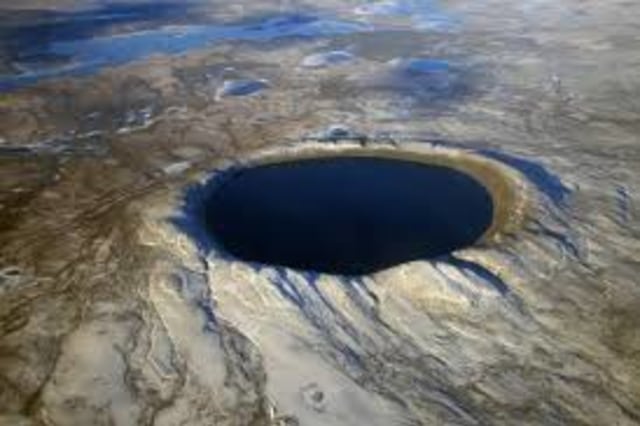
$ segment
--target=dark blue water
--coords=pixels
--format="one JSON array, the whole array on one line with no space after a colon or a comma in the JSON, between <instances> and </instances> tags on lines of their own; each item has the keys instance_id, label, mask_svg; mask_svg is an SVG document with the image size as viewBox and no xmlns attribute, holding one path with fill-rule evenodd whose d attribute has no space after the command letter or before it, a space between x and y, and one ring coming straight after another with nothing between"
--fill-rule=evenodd
<instances>
[{"instance_id":1,"label":"dark blue water","mask_svg":"<svg viewBox=\"0 0 640 426\"><path fill-rule=\"evenodd\" d=\"M232 171L222 179L204 201L203 223L210 236L228 253L242 260L311 271L350 275L366 274L409 261L438 257L472 244L485 232L492 222L493 204L488 191L474 179L453 169L391 159L338 157L276 164Z\"/></svg>"},{"instance_id":2,"label":"dark blue water","mask_svg":"<svg viewBox=\"0 0 640 426\"><path fill-rule=\"evenodd\" d=\"M26 56L30 53L40 51L52 43L66 41L88 39L109 31L115 25L148 24L153 23L157 25L173 22L188 16L189 2L156 2L152 3L109 3L94 9L72 11L36 10L5 12L4 16L0 13L0 32L3 36L3 44L12 49L14 54L18 56Z\"/></svg>"}]
</instances>

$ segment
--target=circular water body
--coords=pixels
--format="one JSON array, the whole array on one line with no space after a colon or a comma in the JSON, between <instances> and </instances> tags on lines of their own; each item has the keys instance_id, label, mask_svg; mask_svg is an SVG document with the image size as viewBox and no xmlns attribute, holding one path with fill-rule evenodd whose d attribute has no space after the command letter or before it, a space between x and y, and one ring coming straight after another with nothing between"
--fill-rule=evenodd
<instances>
[{"instance_id":1,"label":"circular water body","mask_svg":"<svg viewBox=\"0 0 640 426\"><path fill-rule=\"evenodd\" d=\"M318 158L286 159L225 172L205 202L205 222L208 233L223 249L240 260L309 271L345 275L361 275L375 272L414 260L435 258L472 245L482 237L492 225L494 210L491 194L478 180L454 168L401 159L354 156L330 156Z\"/></svg>"}]
</instances>

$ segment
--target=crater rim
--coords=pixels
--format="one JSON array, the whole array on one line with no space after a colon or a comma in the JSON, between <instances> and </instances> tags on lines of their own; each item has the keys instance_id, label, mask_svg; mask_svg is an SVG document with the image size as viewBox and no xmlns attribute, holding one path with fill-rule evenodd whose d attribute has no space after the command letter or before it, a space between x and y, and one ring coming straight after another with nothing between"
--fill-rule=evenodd
<instances>
[{"instance_id":1,"label":"crater rim","mask_svg":"<svg viewBox=\"0 0 640 426\"><path fill-rule=\"evenodd\" d=\"M469 245L453 250L451 254L467 251L494 247L503 241L504 237L518 231L529 216L532 193L524 177L516 170L500 162L468 149L448 147L420 142L403 142L400 146L383 143L369 143L365 144L348 142L331 143L321 142L308 142L304 144L278 146L246 152L241 158L232 161L226 160L210 171L202 182L210 196L237 173L243 170L268 166L305 161L346 157L357 158L374 158L394 160L447 168L471 178L487 191L493 205L493 212L491 222L482 235ZM280 267L293 270L304 271L308 269L244 259L225 249L224 245L217 240L212 250L229 256L233 261L249 264L258 264L268 267ZM397 263L381 270L393 269L407 263L431 260L426 258ZM217 239L212 232L207 231L211 240Z\"/></svg>"}]
</instances>

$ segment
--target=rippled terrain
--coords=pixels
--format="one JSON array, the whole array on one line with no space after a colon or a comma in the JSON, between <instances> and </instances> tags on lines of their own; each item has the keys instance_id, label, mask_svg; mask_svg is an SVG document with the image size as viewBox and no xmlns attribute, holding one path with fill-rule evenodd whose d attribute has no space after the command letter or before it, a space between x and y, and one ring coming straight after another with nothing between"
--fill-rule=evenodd
<instances>
[{"instance_id":1,"label":"rippled terrain","mask_svg":"<svg viewBox=\"0 0 640 426\"><path fill-rule=\"evenodd\" d=\"M598 425L640 425L640 3L620 0L343 0L177 1L29 0L0 3L0 425ZM492 196L494 220L482 239L445 255L407 261L365 273L333 273L243 260L213 243L207 223L209 186L226 173L256 161L346 154L412 159L447 166L475 177ZM289 235L277 242L283 249L303 237ZM342 218L352 210L335 205L330 213ZM250 235L279 237L261 228ZM381 179L374 188L393 187Z\"/></svg>"}]
</instances>

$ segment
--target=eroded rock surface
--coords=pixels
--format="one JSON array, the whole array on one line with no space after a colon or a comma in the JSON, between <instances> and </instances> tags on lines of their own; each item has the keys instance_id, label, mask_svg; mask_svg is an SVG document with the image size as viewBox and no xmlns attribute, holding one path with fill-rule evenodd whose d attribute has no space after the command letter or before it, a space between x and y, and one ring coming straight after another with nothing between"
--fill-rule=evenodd
<instances>
[{"instance_id":1,"label":"eroded rock surface","mask_svg":"<svg viewBox=\"0 0 640 426\"><path fill-rule=\"evenodd\" d=\"M339 1L205 2L151 19L132 14L115 18L95 3L27 1L0 7L0 425L452 425L640 425L640 215L637 198L640 185L639 6L629 1ZM518 176L531 197L525 221L491 245L480 244L437 260L411 262L375 274L350 278L239 262L197 242L198 225L186 232L173 220L182 215L192 187L219 167L239 164L260 150L301 147L314 143L335 150L347 143L360 148L459 150L498 162ZM61 58L46 50L20 55L9 34L23 34L36 23L55 26L56 21L72 32L48 33ZM339 66L303 67L306 57L333 51L347 52L358 60L339 61ZM230 80L269 83L251 96L219 96ZM108 23L74 26L77 18Z\"/></svg>"}]
</instances>

